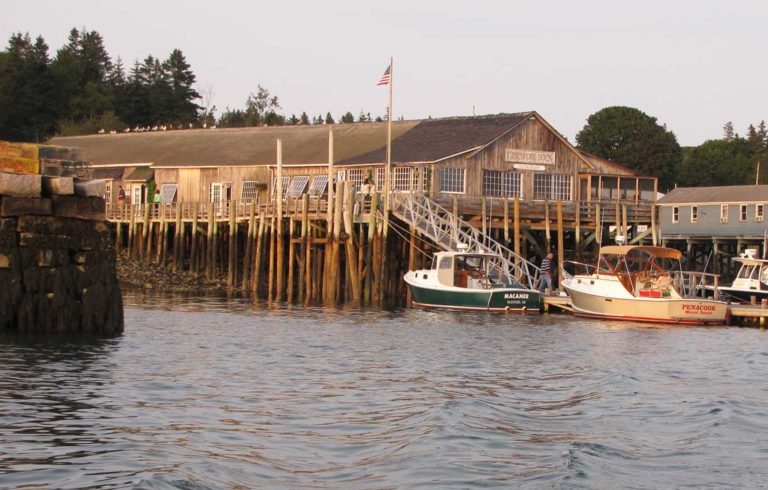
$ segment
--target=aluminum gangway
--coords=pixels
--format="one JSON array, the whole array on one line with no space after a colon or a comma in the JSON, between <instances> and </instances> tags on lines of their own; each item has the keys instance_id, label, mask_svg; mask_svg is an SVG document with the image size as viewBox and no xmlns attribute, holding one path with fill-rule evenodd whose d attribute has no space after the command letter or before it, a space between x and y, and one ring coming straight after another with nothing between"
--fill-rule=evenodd
<instances>
[{"instance_id":1,"label":"aluminum gangway","mask_svg":"<svg viewBox=\"0 0 768 490\"><path fill-rule=\"evenodd\" d=\"M483 251L493 255L489 270L500 273L502 279L511 284L518 283L533 290L538 288L540 277L540 268L480 231L422 194L416 193L395 193L393 199L392 212L397 217L417 230L447 251L456 251L465 248L470 251Z\"/></svg>"}]
</instances>

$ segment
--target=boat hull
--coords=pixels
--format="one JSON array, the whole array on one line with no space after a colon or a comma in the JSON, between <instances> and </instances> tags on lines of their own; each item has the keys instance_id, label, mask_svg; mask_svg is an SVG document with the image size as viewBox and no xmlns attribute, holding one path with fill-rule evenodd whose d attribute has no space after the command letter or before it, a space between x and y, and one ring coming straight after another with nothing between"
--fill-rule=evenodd
<instances>
[{"instance_id":1,"label":"boat hull","mask_svg":"<svg viewBox=\"0 0 768 490\"><path fill-rule=\"evenodd\" d=\"M406 276L406 282L411 291L413 304L420 307L463 310L469 310L514 313L539 313L543 305L543 301L541 293L532 290L516 288L466 289L451 287L436 287L424 284L416 284Z\"/></svg>"},{"instance_id":2,"label":"boat hull","mask_svg":"<svg viewBox=\"0 0 768 490\"><path fill-rule=\"evenodd\" d=\"M563 281L562 285L571 298L574 314L596 318L613 319L660 323L689 324L725 324L727 316L727 306L725 302L703 299L673 298L622 298L596 294L573 287L571 281Z\"/></svg>"}]
</instances>

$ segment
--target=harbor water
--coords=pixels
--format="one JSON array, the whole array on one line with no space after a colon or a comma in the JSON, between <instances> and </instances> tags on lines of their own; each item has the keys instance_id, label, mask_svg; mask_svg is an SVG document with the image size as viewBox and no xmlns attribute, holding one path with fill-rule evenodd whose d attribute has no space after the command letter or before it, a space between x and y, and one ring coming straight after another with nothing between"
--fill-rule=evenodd
<instances>
[{"instance_id":1,"label":"harbor water","mask_svg":"<svg viewBox=\"0 0 768 490\"><path fill-rule=\"evenodd\" d=\"M525 316L417 310L335 309L255 305L246 300L173 296L127 292L125 334L115 338L91 340L68 338L32 339L6 334L0 337L0 488L355 488L751 488L768 486L768 339L764 330L732 327L668 327L581 319L566 315Z\"/></svg>"}]
</instances>

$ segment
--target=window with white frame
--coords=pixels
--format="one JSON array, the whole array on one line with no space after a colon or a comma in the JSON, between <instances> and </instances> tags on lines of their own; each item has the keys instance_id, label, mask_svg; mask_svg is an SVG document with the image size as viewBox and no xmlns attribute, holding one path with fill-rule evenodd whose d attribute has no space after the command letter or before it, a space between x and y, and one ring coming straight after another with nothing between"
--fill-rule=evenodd
<instances>
[{"instance_id":1,"label":"window with white frame","mask_svg":"<svg viewBox=\"0 0 768 490\"><path fill-rule=\"evenodd\" d=\"M430 192L432 183L432 171L431 167L425 166L422 170L421 175L420 190L426 192Z\"/></svg>"},{"instance_id":2,"label":"window with white frame","mask_svg":"<svg viewBox=\"0 0 768 490\"><path fill-rule=\"evenodd\" d=\"M308 193L310 197L318 197L322 196L325 192L327 186L328 180L328 174L323 174L319 175L314 175Z\"/></svg>"},{"instance_id":3,"label":"window with white frame","mask_svg":"<svg viewBox=\"0 0 768 490\"><path fill-rule=\"evenodd\" d=\"M448 167L440 169L440 188L443 193L465 193L465 169L461 168Z\"/></svg>"},{"instance_id":4,"label":"window with white frame","mask_svg":"<svg viewBox=\"0 0 768 490\"><path fill-rule=\"evenodd\" d=\"M363 183L363 168L353 168L347 170L347 175L348 189L353 187L356 192L360 191Z\"/></svg>"},{"instance_id":5,"label":"window with white frame","mask_svg":"<svg viewBox=\"0 0 768 490\"><path fill-rule=\"evenodd\" d=\"M756 204L755 207L755 221L759 221L760 222L764 220L763 209L763 204Z\"/></svg>"},{"instance_id":6,"label":"window with white frame","mask_svg":"<svg viewBox=\"0 0 768 490\"><path fill-rule=\"evenodd\" d=\"M309 176L295 176L292 180L285 194L285 198L293 198L300 197L304 191L309 180Z\"/></svg>"},{"instance_id":7,"label":"window with white frame","mask_svg":"<svg viewBox=\"0 0 768 490\"><path fill-rule=\"evenodd\" d=\"M412 167L394 167L393 191L400 192L406 192L411 190L411 185Z\"/></svg>"},{"instance_id":8,"label":"window with white frame","mask_svg":"<svg viewBox=\"0 0 768 490\"><path fill-rule=\"evenodd\" d=\"M385 168L377 168L376 171L376 178L375 183L377 188L383 191L385 187L385 175L386 171Z\"/></svg>"},{"instance_id":9,"label":"window with white frame","mask_svg":"<svg viewBox=\"0 0 768 490\"><path fill-rule=\"evenodd\" d=\"M747 205L745 204L741 204L740 207L740 216L739 214L740 221L747 221Z\"/></svg>"},{"instance_id":10,"label":"window with white frame","mask_svg":"<svg viewBox=\"0 0 768 490\"><path fill-rule=\"evenodd\" d=\"M534 175L534 199L561 200L566 201L571 199L571 192L572 176L563 174L537 174Z\"/></svg>"},{"instance_id":11,"label":"window with white frame","mask_svg":"<svg viewBox=\"0 0 768 490\"><path fill-rule=\"evenodd\" d=\"M691 212L690 219L691 223L698 223L698 206L691 206Z\"/></svg>"},{"instance_id":12,"label":"window with white frame","mask_svg":"<svg viewBox=\"0 0 768 490\"><path fill-rule=\"evenodd\" d=\"M173 203L175 200L177 189L177 183L166 183L161 185L161 203L165 204L169 203Z\"/></svg>"},{"instance_id":13,"label":"window with white frame","mask_svg":"<svg viewBox=\"0 0 768 490\"><path fill-rule=\"evenodd\" d=\"M252 202L258 200L258 189L259 181L243 181L241 189L241 200L244 202Z\"/></svg>"},{"instance_id":14,"label":"window with white frame","mask_svg":"<svg viewBox=\"0 0 768 490\"><path fill-rule=\"evenodd\" d=\"M728 221L728 205L726 204L721 204L720 209L720 222L723 223L727 223Z\"/></svg>"},{"instance_id":15,"label":"window with white frame","mask_svg":"<svg viewBox=\"0 0 768 490\"><path fill-rule=\"evenodd\" d=\"M485 170L483 173L483 194L487 196L498 197L522 197L521 192L522 175L517 172L506 172Z\"/></svg>"},{"instance_id":16,"label":"window with white frame","mask_svg":"<svg viewBox=\"0 0 768 490\"><path fill-rule=\"evenodd\" d=\"M675 206L673 206L672 209L672 223L678 223L679 221L679 207Z\"/></svg>"}]
</instances>

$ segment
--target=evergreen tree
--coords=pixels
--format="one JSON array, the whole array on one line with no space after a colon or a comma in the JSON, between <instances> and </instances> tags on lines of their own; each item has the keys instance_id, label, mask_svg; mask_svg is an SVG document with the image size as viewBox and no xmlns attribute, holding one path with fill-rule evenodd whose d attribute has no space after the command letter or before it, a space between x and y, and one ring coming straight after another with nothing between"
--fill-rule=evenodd
<instances>
[{"instance_id":1,"label":"evergreen tree","mask_svg":"<svg viewBox=\"0 0 768 490\"><path fill-rule=\"evenodd\" d=\"M312 123L316 125L325 123L324 122L324 118L320 115L317 116L312 119Z\"/></svg>"},{"instance_id":2,"label":"evergreen tree","mask_svg":"<svg viewBox=\"0 0 768 490\"><path fill-rule=\"evenodd\" d=\"M298 125L300 121L298 117L294 114L293 113L287 121L286 120L287 125L292 125L290 126Z\"/></svg>"},{"instance_id":3,"label":"evergreen tree","mask_svg":"<svg viewBox=\"0 0 768 490\"><path fill-rule=\"evenodd\" d=\"M326 116L325 117L325 123L328 124L334 124L335 122L330 112L327 112Z\"/></svg>"},{"instance_id":4,"label":"evergreen tree","mask_svg":"<svg viewBox=\"0 0 768 490\"><path fill-rule=\"evenodd\" d=\"M354 121L354 117L352 113L348 111L348 112L341 116L340 121L342 123L353 123Z\"/></svg>"},{"instance_id":5,"label":"evergreen tree","mask_svg":"<svg viewBox=\"0 0 768 490\"><path fill-rule=\"evenodd\" d=\"M39 36L33 44L28 34L17 33L11 36L7 50L0 54L0 139L15 141L43 141L54 134L57 130L60 107L57 103L58 97L54 75L51 70L47 43Z\"/></svg>"},{"instance_id":6,"label":"evergreen tree","mask_svg":"<svg viewBox=\"0 0 768 490\"><path fill-rule=\"evenodd\" d=\"M174 49L167 60L163 64L163 68L166 73L169 80L170 88L170 100L168 106L170 120L174 123L185 125L198 119L198 111L202 108L193 102L201 98L200 94L193 88L196 78L180 49Z\"/></svg>"},{"instance_id":7,"label":"evergreen tree","mask_svg":"<svg viewBox=\"0 0 768 490\"><path fill-rule=\"evenodd\" d=\"M729 121L723 126L723 128L724 140L729 141L733 140L737 136L734 130L733 122Z\"/></svg>"},{"instance_id":8,"label":"evergreen tree","mask_svg":"<svg viewBox=\"0 0 768 490\"><path fill-rule=\"evenodd\" d=\"M302 112L302 113L300 116L300 120L299 124L304 125L306 125L310 124L309 118L306 112Z\"/></svg>"}]
</instances>

